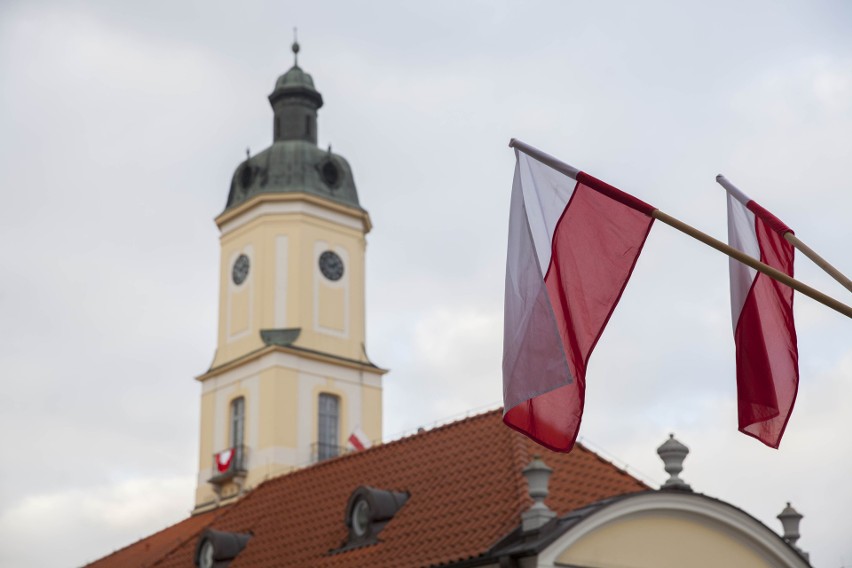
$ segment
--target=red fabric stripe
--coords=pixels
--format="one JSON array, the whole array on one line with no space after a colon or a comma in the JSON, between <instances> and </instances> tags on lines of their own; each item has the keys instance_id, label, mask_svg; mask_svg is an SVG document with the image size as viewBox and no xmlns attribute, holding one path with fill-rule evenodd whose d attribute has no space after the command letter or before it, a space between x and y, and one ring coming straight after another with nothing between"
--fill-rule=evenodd
<instances>
[{"instance_id":1,"label":"red fabric stripe","mask_svg":"<svg viewBox=\"0 0 852 568\"><path fill-rule=\"evenodd\" d=\"M645 213L620 199L611 199L609 195L579 182L557 225L553 238L551 262L544 280L574 382L540 395L509 410L504 419L510 426L523 432L547 448L558 451L571 451L579 430L584 405L586 365L590 356L625 288L654 220Z\"/></svg>"},{"instance_id":2,"label":"red fabric stripe","mask_svg":"<svg viewBox=\"0 0 852 568\"><path fill-rule=\"evenodd\" d=\"M351 434L348 440L357 451L364 451L365 447L360 440L355 434Z\"/></svg>"},{"instance_id":3,"label":"red fabric stripe","mask_svg":"<svg viewBox=\"0 0 852 568\"><path fill-rule=\"evenodd\" d=\"M797 340L793 317L793 289L758 272L742 310L735 332L739 421L740 431L774 448L778 448L795 402L799 380ZM761 254L761 261L793 277L794 248L784 240L775 222L782 224L772 214L767 218L755 211L755 227ZM752 210L753 201L747 206Z\"/></svg>"},{"instance_id":4,"label":"red fabric stripe","mask_svg":"<svg viewBox=\"0 0 852 568\"><path fill-rule=\"evenodd\" d=\"M539 444L553 451L560 452L570 452L574 445L579 429L583 411L585 386L575 381L564 386L544 393L517 405L506 412L503 419L505 424L529 437Z\"/></svg>"},{"instance_id":5,"label":"red fabric stripe","mask_svg":"<svg viewBox=\"0 0 852 568\"><path fill-rule=\"evenodd\" d=\"M656 208L639 199L584 172L578 172L577 179L578 182L599 192L624 205L650 216Z\"/></svg>"},{"instance_id":6,"label":"red fabric stripe","mask_svg":"<svg viewBox=\"0 0 852 568\"><path fill-rule=\"evenodd\" d=\"M755 216L761 219L771 228L782 236L787 232L793 233L792 229L791 229L773 214L751 199L746 206L750 210L755 214Z\"/></svg>"},{"instance_id":7,"label":"red fabric stripe","mask_svg":"<svg viewBox=\"0 0 852 568\"><path fill-rule=\"evenodd\" d=\"M235 451L233 450L226 450L217 454L216 458L217 464L217 468L220 473L226 472L229 468L234 456ZM228 454L227 459L223 461L223 455L227 452Z\"/></svg>"}]
</instances>

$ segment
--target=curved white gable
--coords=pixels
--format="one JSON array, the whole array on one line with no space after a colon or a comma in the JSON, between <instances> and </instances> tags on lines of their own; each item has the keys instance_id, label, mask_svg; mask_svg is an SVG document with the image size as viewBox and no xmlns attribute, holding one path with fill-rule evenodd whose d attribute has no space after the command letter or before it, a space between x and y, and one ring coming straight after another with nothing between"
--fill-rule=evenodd
<instances>
[{"instance_id":1,"label":"curved white gable","mask_svg":"<svg viewBox=\"0 0 852 568\"><path fill-rule=\"evenodd\" d=\"M621 499L593 513L568 530L538 555L537 567L575 566L601 568L717 568L721 566L740 568L806 568L810 565L763 524L737 508L722 502L696 494L661 491L641 494Z\"/></svg>"}]
</instances>

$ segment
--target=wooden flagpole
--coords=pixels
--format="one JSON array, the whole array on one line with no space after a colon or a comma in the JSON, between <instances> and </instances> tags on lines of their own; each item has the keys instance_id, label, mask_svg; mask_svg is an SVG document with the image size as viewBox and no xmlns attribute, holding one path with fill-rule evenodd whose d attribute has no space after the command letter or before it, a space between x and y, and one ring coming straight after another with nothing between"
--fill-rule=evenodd
<instances>
[{"instance_id":1,"label":"wooden flagpole","mask_svg":"<svg viewBox=\"0 0 852 568\"><path fill-rule=\"evenodd\" d=\"M852 281L798 238L793 232L787 232L783 236L789 243L804 254L827 273L847 289L852 292ZM742 200L748 199L737 187L728 180L722 174L716 175L716 181L745 205L748 204Z\"/></svg>"},{"instance_id":2,"label":"wooden flagpole","mask_svg":"<svg viewBox=\"0 0 852 568\"><path fill-rule=\"evenodd\" d=\"M741 262L774 279L852 319L852 307L837 300L740 251L710 236L691 226L656 209L652 214L653 217Z\"/></svg>"},{"instance_id":3,"label":"wooden flagpole","mask_svg":"<svg viewBox=\"0 0 852 568\"><path fill-rule=\"evenodd\" d=\"M652 217L739 261L813 299L818 302L852 319L852 307L845 304L829 296L746 254L659 210L655 209L651 214ZM513 138L508 146L516 148L537 160L576 180L579 170L531 146Z\"/></svg>"},{"instance_id":4,"label":"wooden flagpole","mask_svg":"<svg viewBox=\"0 0 852 568\"><path fill-rule=\"evenodd\" d=\"M788 232L783 236L788 242L803 253L821 268L852 293L852 281L837 269L799 239L792 233L792 232Z\"/></svg>"}]
</instances>

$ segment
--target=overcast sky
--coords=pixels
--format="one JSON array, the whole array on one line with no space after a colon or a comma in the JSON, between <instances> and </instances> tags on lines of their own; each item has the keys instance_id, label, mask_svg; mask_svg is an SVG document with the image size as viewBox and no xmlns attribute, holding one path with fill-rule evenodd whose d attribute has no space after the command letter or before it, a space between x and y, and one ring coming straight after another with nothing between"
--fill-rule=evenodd
<instances>
[{"instance_id":1,"label":"overcast sky","mask_svg":"<svg viewBox=\"0 0 852 568\"><path fill-rule=\"evenodd\" d=\"M75 566L102 556L185 517L193 506L197 461L200 385L192 379L209 368L215 346L219 244L213 219L224 207L232 173L250 146L254 154L271 144L272 114L265 96L291 64L292 27L299 26L300 62L326 100L319 117L320 145L330 144L351 163L362 204L376 226L368 236L368 354L385 368L385 439L500 404L503 286L509 199L514 161L508 140L516 136L716 236L726 238L725 195L713 178L722 172L847 274L852 273L849 166L852 159L852 10L846 2L355 2L3 1L0 7L0 378L2 382L0 497L0 566ZM777 516L789 499L803 515L801 544L818 568L852 566L852 450L852 321L800 295L795 296L802 379L797 404L779 451L738 433L726 256L656 223L620 304L591 359L582 441L654 483L666 479L654 449L672 432L692 449L682 476L698 491L733 503L779 531ZM797 276L849 304L852 296L801 256Z\"/></svg>"}]
</instances>

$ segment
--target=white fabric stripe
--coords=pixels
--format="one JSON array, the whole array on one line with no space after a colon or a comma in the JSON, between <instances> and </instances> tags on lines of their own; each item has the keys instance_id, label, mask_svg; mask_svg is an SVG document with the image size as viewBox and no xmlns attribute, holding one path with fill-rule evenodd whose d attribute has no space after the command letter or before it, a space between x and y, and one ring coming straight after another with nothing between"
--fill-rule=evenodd
<instances>
[{"instance_id":1,"label":"white fabric stripe","mask_svg":"<svg viewBox=\"0 0 852 568\"><path fill-rule=\"evenodd\" d=\"M520 173L521 163L517 162L515 170L511 199L507 256L506 302L506 321L512 320L512 324L520 320L523 309L513 312L513 317L509 319L509 300L524 297L525 288L523 284L523 267L529 271L534 270L530 265L537 257L527 259L528 253L525 246L529 240L529 229L523 205L523 191L521 187ZM541 273L540 266L535 272ZM543 279L539 277L537 281Z\"/></svg>"},{"instance_id":2,"label":"white fabric stripe","mask_svg":"<svg viewBox=\"0 0 852 568\"><path fill-rule=\"evenodd\" d=\"M523 193L524 206L543 280L550 263L552 240L557 224L575 189L576 180L547 166L516 149L517 164L513 192L519 186Z\"/></svg>"},{"instance_id":3,"label":"white fabric stripe","mask_svg":"<svg viewBox=\"0 0 852 568\"><path fill-rule=\"evenodd\" d=\"M755 228L755 215L730 191L727 197L728 221L728 244L756 259L760 259L760 251ZM757 274L756 270L732 258L729 258L729 267L731 290L731 301L732 325L735 332L742 309L746 300L747 295Z\"/></svg>"},{"instance_id":4,"label":"white fabric stripe","mask_svg":"<svg viewBox=\"0 0 852 568\"><path fill-rule=\"evenodd\" d=\"M510 210L505 293L504 316L503 368L504 412L535 396L572 382L569 368L538 260L524 205L524 198L520 180L521 163L516 163Z\"/></svg>"}]
</instances>

